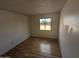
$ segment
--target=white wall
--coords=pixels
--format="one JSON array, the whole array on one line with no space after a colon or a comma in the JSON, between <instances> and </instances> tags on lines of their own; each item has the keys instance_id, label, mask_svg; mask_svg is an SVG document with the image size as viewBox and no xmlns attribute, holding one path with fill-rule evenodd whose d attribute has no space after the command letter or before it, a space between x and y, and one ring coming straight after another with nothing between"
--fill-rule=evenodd
<instances>
[{"instance_id":1,"label":"white wall","mask_svg":"<svg viewBox=\"0 0 79 59\"><path fill-rule=\"evenodd\" d=\"M73 57L71 58L76 57L78 57L79 59L79 0L68 0L65 6L62 11L61 15L60 26L60 45L63 58L64 57Z\"/></svg>"},{"instance_id":2,"label":"white wall","mask_svg":"<svg viewBox=\"0 0 79 59\"><path fill-rule=\"evenodd\" d=\"M0 55L4 53L10 49L14 47L18 44L25 40L26 39L30 36L29 31L28 18L27 16L22 15L11 12L6 11L2 10L0 10Z\"/></svg>"},{"instance_id":3,"label":"white wall","mask_svg":"<svg viewBox=\"0 0 79 59\"><path fill-rule=\"evenodd\" d=\"M58 12L54 12L56 13L47 14L37 15L31 16L29 17L30 21L31 26L30 24L31 30L31 32L32 36L41 37L54 38L56 38L57 39L59 35L58 36L59 32L59 17L60 13ZM44 31L40 30L40 18L44 18L42 17L50 17L52 20L52 30L50 31Z\"/></svg>"}]
</instances>

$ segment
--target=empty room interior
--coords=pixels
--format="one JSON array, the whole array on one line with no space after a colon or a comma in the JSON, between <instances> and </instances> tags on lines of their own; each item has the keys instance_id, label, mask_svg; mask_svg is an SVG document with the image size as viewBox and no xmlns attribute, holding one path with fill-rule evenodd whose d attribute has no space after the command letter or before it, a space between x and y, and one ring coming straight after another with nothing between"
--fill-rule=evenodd
<instances>
[{"instance_id":1,"label":"empty room interior","mask_svg":"<svg viewBox=\"0 0 79 59\"><path fill-rule=\"evenodd\" d=\"M79 58L79 0L0 0L0 58Z\"/></svg>"}]
</instances>

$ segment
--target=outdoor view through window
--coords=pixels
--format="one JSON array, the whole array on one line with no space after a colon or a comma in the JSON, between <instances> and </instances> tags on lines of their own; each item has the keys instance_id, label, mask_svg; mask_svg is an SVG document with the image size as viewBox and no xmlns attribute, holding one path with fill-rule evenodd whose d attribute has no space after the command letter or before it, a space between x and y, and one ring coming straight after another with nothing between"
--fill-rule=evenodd
<instances>
[{"instance_id":1,"label":"outdoor view through window","mask_svg":"<svg viewBox=\"0 0 79 59\"><path fill-rule=\"evenodd\" d=\"M43 18L41 19L40 20L40 30L47 30L48 31L49 30L50 32L51 28L51 18Z\"/></svg>"}]
</instances>

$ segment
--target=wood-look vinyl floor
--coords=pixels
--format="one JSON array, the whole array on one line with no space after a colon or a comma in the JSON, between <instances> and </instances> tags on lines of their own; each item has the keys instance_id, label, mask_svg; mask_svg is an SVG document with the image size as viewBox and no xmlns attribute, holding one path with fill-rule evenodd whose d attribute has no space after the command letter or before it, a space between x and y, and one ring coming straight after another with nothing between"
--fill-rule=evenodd
<instances>
[{"instance_id":1,"label":"wood-look vinyl floor","mask_svg":"<svg viewBox=\"0 0 79 59\"><path fill-rule=\"evenodd\" d=\"M58 40L54 39L50 39L38 38L36 38L32 37L28 39L23 42L15 47L15 48L12 49L3 55L1 56L5 56L3 57L8 56L12 58L60 58L61 56L59 45Z\"/></svg>"}]
</instances>

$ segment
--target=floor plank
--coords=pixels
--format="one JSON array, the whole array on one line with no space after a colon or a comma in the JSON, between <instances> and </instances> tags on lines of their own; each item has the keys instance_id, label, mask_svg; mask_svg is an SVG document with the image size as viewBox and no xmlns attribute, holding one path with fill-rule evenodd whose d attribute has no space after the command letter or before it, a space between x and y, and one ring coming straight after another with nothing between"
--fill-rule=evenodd
<instances>
[{"instance_id":1,"label":"floor plank","mask_svg":"<svg viewBox=\"0 0 79 59\"><path fill-rule=\"evenodd\" d=\"M58 40L54 39L50 39L38 38L37 38L32 37L28 39L23 42L15 47L15 48L12 49L3 55L1 56L8 56L12 58L60 58L61 56L59 45Z\"/></svg>"}]
</instances>

